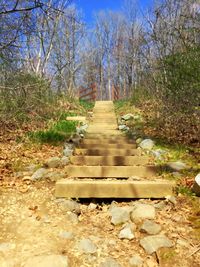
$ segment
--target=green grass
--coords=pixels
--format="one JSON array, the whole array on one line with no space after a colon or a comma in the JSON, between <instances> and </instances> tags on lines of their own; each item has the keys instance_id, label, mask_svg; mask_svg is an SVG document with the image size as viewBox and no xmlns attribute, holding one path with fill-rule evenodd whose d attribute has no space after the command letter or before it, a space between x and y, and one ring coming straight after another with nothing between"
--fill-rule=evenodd
<instances>
[{"instance_id":1,"label":"green grass","mask_svg":"<svg viewBox=\"0 0 200 267\"><path fill-rule=\"evenodd\" d=\"M91 111L94 107L95 102L91 102L86 100L81 99L80 98L79 103L86 111Z\"/></svg>"},{"instance_id":2,"label":"green grass","mask_svg":"<svg viewBox=\"0 0 200 267\"><path fill-rule=\"evenodd\" d=\"M35 142L44 143L50 143L56 145L62 142L63 142L73 134L76 130L77 122L60 120L62 121L59 121L50 127L50 129L41 131L31 132L28 135L31 140Z\"/></svg>"}]
</instances>

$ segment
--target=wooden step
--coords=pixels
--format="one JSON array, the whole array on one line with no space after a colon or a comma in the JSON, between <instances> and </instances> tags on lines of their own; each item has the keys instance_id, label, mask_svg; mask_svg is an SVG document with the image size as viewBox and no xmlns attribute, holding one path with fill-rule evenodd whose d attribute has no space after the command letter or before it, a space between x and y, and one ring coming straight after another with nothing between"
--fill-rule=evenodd
<instances>
[{"instance_id":1,"label":"wooden step","mask_svg":"<svg viewBox=\"0 0 200 267\"><path fill-rule=\"evenodd\" d=\"M119 144L124 145L131 144L129 145L134 144L135 144L135 140L131 139L127 139L126 137L108 138L96 138L95 135L93 139L92 137L90 138L85 138L82 140L82 144L87 144L91 145L96 144Z\"/></svg>"},{"instance_id":2,"label":"wooden step","mask_svg":"<svg viewBox=\"0 0 200 267\"><path fill-rule=\"evenodd\" d=\"M130 166L145 165L149 163L149 158L145 156L125 156L127 157L121 156L73 156L70 158L70 162L75 165L97 166Z\"/></svg>"},{"instance_id":3,"label":"wooden step","mask_svg":"<svg viewBox=\"0 0 200 267\"><path fill-rule=\"evenodd\" d=\"M133 176L142 177L152 177L156 175L156 167L154 166L80 166L70 165L65 168L68 177L73 177L82 178L86 177L91 178L107 178L111 177L116 178L128 178Z\"/></svg>"},{"instance_id":4,"label":"wooden step","mask_svg":"<svg viewBox=\"0 0 200 267\"><path fill-rule=\"evenodd\" d=\"M79 148L92 149L124 149L128 150L131 149L135 149L137 147L136 144L129 144L125 143L123 144L119 143L117 144L103 143L99 144L98 141L95 145L95 143L93 144L89 144L81 143L79 146Z\"/></svg>"},{"instance_id":5,"label":"wooden step","mask_svg":"<svg viewBox=\"0 0 200 267\"><path fill-rule=\"evenodd\" d=\"M75 149L74 155L85 155L102 156L132 156L137 155L137 156L141 155L141 150L137 149L128 149L130 150L122 149Z\"/></svg>"},{"instance_id":6,"label":"wooden step","mask_svg":"<svg viewBox=\"0 0 200 267\"><path fill-rule=\"evenodd\" d=\"M122 138L124 138L122 137L127 138L126 136L119 132L110 134L108 133L90 133L86 132L85 137L86 138L97 139L102 138L100 139L105 138L109 139L107 138L113 139Z\"/></svg>"},{"instance_id":7,"label":"wooden step","mask_svg":"<svg viewBox=\"0 0 200 267\"><path fill-rule=\"evenodd\" d=\"M173 191L175 186L175 183L168 181L161 180L153 181L125 181L113 180L109 181L103 180L97 180L93 181L89 180L72 180L64 179L56 182L56 188L55 193L56 197L79 198L163 198L169 195L173 195Z\"/></svg>"},{"instance_id":8,"label":"wooden step","mask_svg":"<svg viewBox=\"0 0 200 267\"><path fill-rule=\"evenodd\" d=\"M107 129L109 130L104 129L100 129L96 128L95 130L95 128L89 129L88 127L87 132L87 136L90 132L90 134L101 135L105 135L109 136L110 135L121 136L121 132L118 130L111 130Z\"/></svg>"}]
</instances>

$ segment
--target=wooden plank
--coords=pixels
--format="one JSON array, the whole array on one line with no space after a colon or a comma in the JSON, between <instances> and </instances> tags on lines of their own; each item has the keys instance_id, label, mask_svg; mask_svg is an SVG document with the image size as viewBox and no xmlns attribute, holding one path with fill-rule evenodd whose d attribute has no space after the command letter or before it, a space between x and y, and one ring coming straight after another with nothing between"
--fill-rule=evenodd
<instances>
[{"instance_id":1,"label":"wooden plank","mask_svg":"<svg viewBox=\"0 0 200 267\"><path fill-rule=\"evenodd\" d=\"M119 144L123 145L130 144L135 144L135 141L130 139L130 140L125 137L119 136L116 138L110 138L106 137L98 138L95 136L93 136L95 138L92 138L92 135L90 138L85 138L82 140L82 144L88 144L92 145L93 144L97 144L101 145L102 144Z\"/></svg>"},{"instance_id":2,"label":"wooden plank","mask_svg":"<svg viewBox=\"0 0 200 267\"><path fill-rule=\"evenodd\" d=\"M85 180L69 180L65 179L57 182L56 187L55 193L56 197L79 198L163 198L169 195L173 195L173 191L175 186L174 182L160 180L156 181L119 181L115 180L111 181L99 180L95 181Z\"/></svg>"},{"instance_id":3,"label":"wooden plank","mask_svg":"<svg viewBox=\"0 0 200 267\"><path fill-rule=\"evenodd\" d=\"M68 121L80 121L85 122L86 121L86 117L82 116L69 116L65 119Z\"/></svg>"},{"instance_id":4,"label":"wooden plank","mask_svg":"<svg viewBox=\"0 0 200 267\"><path fill-rule=\"evenodd\" d=\"M90 144L81 143L79 146L79 148L90 149L127 149L125 150L134 149L136 148L136 144L119 143L115 144L106 143L102 142L101 144L97 142L98 143Z\"/></svg>"},{"instance_id":5,"label":"wooden plank","mask_svg":"<svg viewBox=\"0 0 200 267\"><path fill-rule=\"evenodd\" d=\"M65 169L68 176L69 177L87 178L85 177L94 178L111 178L109 177L116 178L128 178L133 176L142 177L152 177L156 175L156 167L154 166L80 166L70 165L72 166L67 166Z\"/></svg>"},{"instance_id":6,"label":"wooden plank","mask_svg":"<svg viewBox=\"0 0 200 267\"><path fill-rule=\"evenodd\" d=\"M82 155L105 156L133 156L137 155L137 156L141 155L141 150L137 149L128 149L130 150L122 149L75 149L75 155Z\"/></svg>"},{"instance_id":7,"label":"wooden plank","mask_svg":"<svg viewBox=\"0 0 200 267\"><path fill-rule=\"evenodd\" d=\"M79 165L96 166L130 166L145 165L149 163L149 158L145 156L125 156L127 157L121 156L73 156L70 158L70 162L75 165Z\"/></svg>"}]
</instances>

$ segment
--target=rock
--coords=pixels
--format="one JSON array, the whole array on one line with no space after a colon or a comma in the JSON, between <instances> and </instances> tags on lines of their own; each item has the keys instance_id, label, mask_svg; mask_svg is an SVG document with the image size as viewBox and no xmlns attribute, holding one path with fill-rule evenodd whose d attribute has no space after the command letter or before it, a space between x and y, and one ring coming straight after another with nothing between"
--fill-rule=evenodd
<instances>
[{"instance_id":1,"label":"rock","mask_svg":"<svg viewBox=\"0 0 200 267\"><path fill-rule=\"evenodd\" d=\"M171 170L176 171L181 171L187 169L187 165L184 163L180 161L175 161L177 162L168 162L167 165Z\"/></svg>"},{"instance_id":2,"label":"rock","mask_svg":"<svg viewBox=\"0 0 200 267\"><path fill-rule=\"evenodd\" d=\"M38 169L38 165L34 164L31 164L29 165L25 167L24 166L24 171L30 172L33 173Z\"/></svg>"},{"instance_id":3,"label":"rock","mask_svg":"<svg viewBox=\"0 0 200 267\"><path fill-rule=\"evenodd\" d=\"M161 149L156 149L158 150L152 150L151 153L157 160L163 160L163 156L167 153L166 151Z\"/></svg>"},{"instance_id":4,"label":"rock","mask_svg":"<svg viewBox=\"0 0 200 267\"><path fill-rule=\"evenodd\" d=\"M79 134L84 134L86 131L88 127L88 124L85 124L81 126L76 128L77 135L78 134L81 135Z\"/></svg>"},{"instance_id":5,"label":"rock","mask_svg":"<svg viewBox=\"0 0 200 267\"><path fill-rule=\"evenodd\" d=\"M138 114L137 114L133 116L133 119L136 120L141 120L142 119L140 115Z\"/></svg>"},{"instance_id":6,"label":"rock","mask_svg":"<svg viewBox=\"0 0 200 267\"><path fill-rule=\"evenodd\" d=\"M48 173L47 169L43 168L40 168L36 171L35 171L31 177L31 180L39 180L43 178L46 178L47 173Z\"/></svg>"},{"instance_id":7,"label":"rock","mask_svg":"<svg viewBox=\"0 0 200 267\"><path fill-rule=\"evenodd\" d=\"M166 196L166 200L169 202L170 202L175 205L177 204L176 198L173 196Z\"/></svg>"},{"instance_id":8,"label":"rock","mask_svg":"<svg viewBox=\"0 0 200 267\"><path fill-rule=\"evenodd\" d=\"M61 166L65 166L69 164L70 160L69 157L65 156L63 156L60 161L61 165Z\"/></svg>"},{"instance_id":9,"label":"rock","mask_svg":"<svg viewBox=\"0 0 200 267\"><path fill-rule=\"evenodd\" d=\"M114 207L110 210L111 218L112 216L111 221L111 223L115 225L123 224L124 223L128 221L129 221L130 217L130 212L126 209L119 207Z\"/></svg>"},{"instance_id":10,"label":"rock","mask_svg":"<svg viewBox=\"0 0 200 267\"><path fill-rule=\"evenodd\" d=\"M63 151L63 155L66 157L68 157L72 156L73 152L73 149L68 147L65 147Z\"/></svg>"},{"instance_id":11,"label":"rock","mask_svg":"<svg viewBox=\"0 0 200 267\"><path fill-rule=\"evenodd\" d=\"M128 225L121 230L118 236L120 239L126 239L131 240L135 237L131 226L130 224Z\"/></svg>"},{"instance_id":12,"label":"rock","mask_svg":"<svg viewBox=\"0 0 200 267\"><path fill-rule=\"evenodd\" d=\"M147 233L151 235L155 235L159 233L161 230L161 226L158 224L154 222L149 220L145 220L142 225L140 229L141 232L143 232Z\"/></svg>"},{"instance_id":13,"label":"rock","mask_svg":"<svg viewBox=\"0 0 200 267\"><path fill-rule=\"evenodd\" d=\"M107 258L104 262L100 263L99 267L122 267L115 259L111 258Z\"/></svg>"},{"instance_id":14,"label":"rock","mask_svg":"<svg viewBox=\"0 0 200 267\"><path fill-rule=\"evenodd\" d=\"M44 177L47 178L53 182L55 182L63 178L64 178L65 174L61 172L50 172Z\"/></svg>"},{"instance_id":15,"label":"rock","mask_svg":"<svg viewBox=\"0 0 200 267\"><path fill-rule=\"evenodd\" d=\"M62 232L59 234L59 238L60 237L64 239L72 240L74 238L74 234L71 232L64 232L66 231Z\"/></svg>"},{"instance_id":16,"label":"rock","mask_svg":"<svg viewBox=\"0 0 200 267\"><path fill-rule=\"evenodd\" d=\"M151 205L146 204L142 204L138 203L139 204L136 204L131 214L131 217L132 221L137 223L138 222L145 219L154 219L156 214L155 209L155 207Z\"/></svg>"},{"instance_id":17,"label":"rock","mask_svg":"<svg viewBox=\"0 0 200 267\"><path fill-rule=\"evenodd\" d=\"M195 182L193 186L192 190L196 195L196 196L200 197L200 173L196 175L198 176L195 177Z\"/></svg>"},{"instance_id":18,"label":"rock","mask_svg":"<svg viewBox=\"0 0 200 267\"><path fill-rule=\"evenodd\" d=\"M141 257L137 254L135 255L130 259L129 263L130 267L142 267L143 265L143 261Z\"/></svg>"},{"instance_id":19,"label":"rock","mask_svg":"<svg viewBox=\"0 0 200 267\"><path fill-rule=\"evenodd\" d=\"M69 267L69 262L67 257L62 255L58 255L54 254L56 255L50 255L34 256L28 259L24 266L25 267Z\"/></svg>"},{"instance_id":20,"label":"rock","mask_svg":"<svg viewBox=\"0 0 200 267\"><path fill-rule=\"evenodd\" d=\"M124 125L119 125L118 129L119 127L119 130L126 131L127 130L127 126L123 124Z\"/></svg>"},{"instance_id":21,"label":"rock","mask_svg":"<svg viewBox=\"0 0 200 267\"><path fill-rule=\"evenodd\" d=\"M136 140L136 144L138 144L142 142L142 138L137 138Z\"/></svg>"},{"instance_id":22,"label":"rock","mask_svg":"<svg viewBox=\"0 0 200 267\"><path fill-rule=\"evenodd\" d=\"M147 252L145 253L151 254L157 251L158 249L163 248L168 248L173 246L173 243L164 235L152 235L154 236L150 236L144 237L144 238L140 240L140 244L144 249Z\"/></svg>"},{"instance_id":23,"label":"rock","mask_svg":"<svg viewBox=\"0 0 200 267\"><path fill-rule=\"evenodd\" d=\"M128 114L124 115L120 118L123 120L127 121L133 118L135 116L132 114Z\"/></svg>"},{"instance_id":24,"label":"rock","mask_svg":"<svg viewBox=\"0 0 200 267\"><path fill-rule=\"evenodd\" d=\"M153 141L150 139L146 139L142 141L139 145L139 147L145 150L152 150L152 148L153 148L155 144L154 141Z\"/></svg>"},{"instance_id":25,"label":"rock","mask_svg":"<svg viewBox=\"0 0 200 267\"><path fill-rule=\"evenodd\" d=\"M89 210L95 210L97 208L97 204L91 203L90 203L88 207Z\"/></svg>"},{"instance_id":26,"label":"rock","mask_svg":"<svg viewBox=\"0 0 200 267\"><path fill-rule=\"evenodd\" d=\"M162 209L166 208L167 204L163 201L161 201L159 202L154 204L154 207L159 210L164 210Z\"/></svg>"},{"instance_id":27,"label":"rock","mask_svg":"<svg viewBox=\"0 0 200 267\"><path fill-rule=\"evenodd\" d=\"M50 158L46 161L45 165L50 168L55 168L59 167L61 163L61 159L58 157L52 157Z\"/></svg>"},{"instance_id":28,"label":"rock","mask_svg":"<svg viewBox=\"0 0 200 267\"><path fill-rule=\"evenodd\" d=\"M97 248L95 244L89 239L83 239L79 242L78 247L78 249L82 252L86 254L95 254L97 252Z\"/></svg>"},{"instance_id":29,"label":"rock","mask_svg":"<svg viewBox=\"0 0 200 267\"><path fill-rule=\"evenodd\" d=\"M79 220L78 216L76 216L78 215L72 212L67 212L67 217L66 215L67 220L68 220L73 223L76 224L78 224Z\"/></svg>"},{"instance_id":30,"label":"rock","mask_svg":"<svg viewBox=\"0 0 200 267\"><path fill-rule=\"evenodd\" d=\"M62 199L60 202L62 210L64 211L68 211L73 212L79 215L81 212L81 205L75 201L74 200Z\"/></svg>"}]
</instances>

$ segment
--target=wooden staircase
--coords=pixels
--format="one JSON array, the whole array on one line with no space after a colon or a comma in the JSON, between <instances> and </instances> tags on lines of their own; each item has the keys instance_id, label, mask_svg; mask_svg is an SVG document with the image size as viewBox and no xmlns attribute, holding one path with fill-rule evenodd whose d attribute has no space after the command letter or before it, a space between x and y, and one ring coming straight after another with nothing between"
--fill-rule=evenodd
<instances>
[{"instance_id":1,"label":"wooden staircase","mask_svg":"<svg viewBox=\"0 0 200 267\"><path fill-rule=\"evenodd\" d=\"M165 180L161 180L156 177L156 167L149 164L149 157L141 155L141 150L136 148L135 140L129 140L119 131L112 101L97 101L94 108L93 115L93 119L89 126L86 136L80 146L76 149L74 155L70 158L71 164L67 168L67 177L57 182L55 193L56 197L79 198L162 198L168 195L172 195L175 184Z\"/></svg>"}]
</instances>

